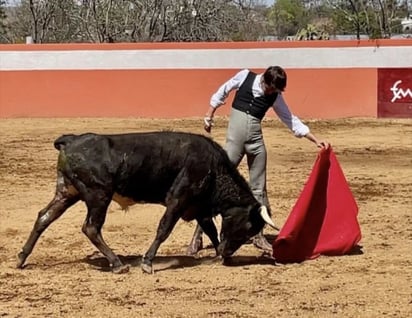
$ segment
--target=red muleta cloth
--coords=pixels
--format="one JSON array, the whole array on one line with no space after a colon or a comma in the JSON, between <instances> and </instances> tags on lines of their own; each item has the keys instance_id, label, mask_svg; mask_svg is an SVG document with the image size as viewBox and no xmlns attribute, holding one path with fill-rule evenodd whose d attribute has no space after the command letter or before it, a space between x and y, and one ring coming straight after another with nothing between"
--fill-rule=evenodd
<instances>
[{"instance_id":1,"label":"red muleta cloth","mask_svg":"<svg viewBox=\"0 0 412 318\"><path fill-rule=\"evenodd\" d=\"M273 255L277 262L282 263L300 262L318 257L320 255L327 255L332 256L343 255L351 251L361 239L361 230L357 219L358 207L335 155L330 146L328 150L322 149L319 153L311 173L292 211L273 244Z\"/></svg>"}]
</instances>

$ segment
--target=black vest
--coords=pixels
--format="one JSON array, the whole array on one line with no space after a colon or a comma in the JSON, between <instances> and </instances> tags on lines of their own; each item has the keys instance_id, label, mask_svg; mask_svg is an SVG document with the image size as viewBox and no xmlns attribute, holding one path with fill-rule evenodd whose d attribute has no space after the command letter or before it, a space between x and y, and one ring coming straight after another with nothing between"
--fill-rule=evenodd
<instances>
[{"instance_id":1,"label":"black vest","mask_svg":"<svg viewBox=\"0 0 412 318\"><path fill-rule=\"evenodd\" d=\"M253 83L256 77L256 74L250 71L249 71L248 75L236 93L235 97L233 101L232 107L236 109L251 115L261 120L265 115L267 111L273 104L276 99L278 94L274 93L270 95L265 95L255 98L253 95L252 89Z\"/></svg>"}]
</instances>

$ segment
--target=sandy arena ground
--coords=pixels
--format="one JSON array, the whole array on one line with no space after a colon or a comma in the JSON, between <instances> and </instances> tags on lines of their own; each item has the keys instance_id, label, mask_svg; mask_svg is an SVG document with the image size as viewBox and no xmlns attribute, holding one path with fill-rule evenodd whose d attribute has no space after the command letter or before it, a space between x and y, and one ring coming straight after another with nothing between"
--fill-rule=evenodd
<instances>
[{"instance_id":1,"label":"sandy arena ground","mask_svg":"<svg viewBox=\"0 0 412 318\"><path fill-rule=\"evenodd\" d=\"M213 260L213 249L202 249L199 258L185 256L186 248L195 227L194 223L179 222L170 237L160 248L154 263L155 275L142 274L139 261L154 237L163 207L155 205L135 205L125 212L115 203L111 205L103 231L106 241L125 262L132 265L130 273L119 275L110 273L107 262L96 250L80 230L85 216L85 206L81 201L72 207L43 234L23 270L15 269L16 256L28 237L38 213L54 195L57 152L52 143L60 134L88 132L112 133L170 129L202 133L201 119L170 120L114 119L79 119L0 119L0 317L252 317L412 317L412 120L351 119L308 122L314 132L331 143L359 206L359 220L362 230L361 253L339 257L323 257L299 264L278 265L261 258L261 252L251 245L245 245L234 255L234 266L225 266ZM268 178L269 194L276 224L283 225L310 172L318 151L308 140L295 138L277 119L270 118L264 121L264 131L268 152ZM220 116L212 136L223 145L227 120ZM243 162L239 169L246 175L246 168ZM267 236L276 234L270 229L265 229Z\"/></svg>"}]
</instances>

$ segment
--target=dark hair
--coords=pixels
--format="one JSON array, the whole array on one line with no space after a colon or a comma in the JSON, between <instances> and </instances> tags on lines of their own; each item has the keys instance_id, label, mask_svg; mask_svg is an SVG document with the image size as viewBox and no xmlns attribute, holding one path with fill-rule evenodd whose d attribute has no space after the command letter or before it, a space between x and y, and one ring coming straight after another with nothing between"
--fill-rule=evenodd
<instances>
[{"instance_id":1,"label":"dark hair","mask_svg":"<svg viewBox=\"0 0 412 318\"><path fill-rule=\"evenodd\" d=\"M282 67L278 66L271 66L266 69L266 70L263 75L264 82L268 85L281 91L284 91L285 88L287 83L287 77L286 73Z\"/></svg>"}]
</instances>

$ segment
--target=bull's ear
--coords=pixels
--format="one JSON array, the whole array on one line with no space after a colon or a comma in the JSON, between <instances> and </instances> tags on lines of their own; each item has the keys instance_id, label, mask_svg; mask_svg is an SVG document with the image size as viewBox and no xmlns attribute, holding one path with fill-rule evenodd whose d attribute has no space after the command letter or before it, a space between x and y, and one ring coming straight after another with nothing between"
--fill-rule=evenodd
<instances>
[{"instance_id":1,"label":"bull's ear","mask_svg":"<svg viewBox=\"0 0 412 318\"><path fill-rule=\"evenodd\" d=\"M279 228L275 226L275 225L269 214L267 209L266 206L262 205L259 209L259 212L264 221L273 228L279 231Z\"/></svg>"}]
</instances>

